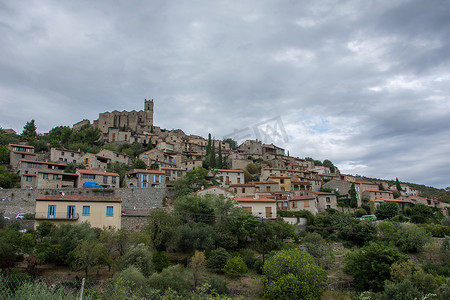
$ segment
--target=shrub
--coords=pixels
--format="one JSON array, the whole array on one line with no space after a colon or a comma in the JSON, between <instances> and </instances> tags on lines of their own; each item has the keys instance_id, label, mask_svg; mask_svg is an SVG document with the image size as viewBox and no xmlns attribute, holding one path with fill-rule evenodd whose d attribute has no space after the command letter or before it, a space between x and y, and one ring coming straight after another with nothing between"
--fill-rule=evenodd
<instances>
[{"instance_id":1,"label":"shrub","mask_svg":"<svg viewBox=\"0 0 450 300\"><path fill-rule=\"evenodd\" d=\"M416 253L422 251L425 244L431 241L430 233L429 235L425 229L417 226L417 225L408 223L402 224L396 224L386 221L379 224L379 228L385 240L393 243L400 248L404 252Z\"/></svg>"},{"instance_id":2,"label":"shrub","mask_svg":"<svg viewBox=\"0 0 450 300\"><path fill-rule=\"evenodd\" d=\"M249 249L241 249L239 252L239 254L243 259L247 267L251 269L254 269L254 264L256 259L253 251Z\"/></svg>"},{"instance_id":3,"label":"shrub","mask_svg":"<svg viewBox=\"0 0 450 300\"><path fill-rule=\"evenodd\" d=\"M384 281L391 278L390 268L393 263L398 262L402 262L406 260L406 256L401 253L397 248L378 242L370 242L369 244L355 251L348 254L344 259L344 272L353 276L354 278L353 282L356 288L361 291L370 290L377 291L381 291L384 285Z\"/></svg>"},{"instance_id":4,"label":"shrub","mask_svg":"<svg viewBox=\"0 0 450 300\"><path fill-rule=\"evenodd\" d=\"M302 251L292 249L290 250L283 250L278 252L273 256L267 260L263 268L265 292L265 296L271 299L320 299L323 292L324 284L326 277L326 273L322 268L315 264L314 259L308 254Z\"/></svg>"},{"instance_id":5,"label":"shrub","mask_svg":"<svg viewBox=\"0 0 450 300\"><path fill-rule=\"evenodd\" d=\"M387 219L392 218L398 214L399 212L399 207L396 203L392 202L383 202L378 208L376 212L376 215L378 219Z\"/></svg>"},{"instance_id":6,"label":"shrub","mask_svg":"<svg viewBox=\"0 0 450 300\"><path fill-rule=\"evenodd\" d=\"M210 269L214 271L221 271L224 267L229 257L229 255L227 251L223 248L218 248L218 249L211 251L206 263L208 269Z\"/></svg>"},{"instance_id":7,"label":"shrub","mask_svg":"<svg viewBox=\"0 0 450 300\"><path fill-rule=\"evenodd\" d=\"M215 291L217 293L223 295L227 295L228 293L228 289L226 281L219 277L214 275L210 276L209 276L207 283L210 285L210 289Z\"/></svg>"},{"instance_id":8,"label":"shrub","mask_svg":"<svg viewBox=\"0 0 450 300\"><path fill-rule=\"evenodd\" d=\"M141 271L140 269L133 265L130 265L125 269L121 271L114 276L115 280L122 279L126 282L130 282L132 283L134 287L140 288L144 287L147 283L147 279Z\"/></svg>"},{"instance_id":9,"label":"shrub","mask_svg":"<svg viewBox=\"0 0 450 300\"><path fill-rule=\"evenodd\" d=\"M450 217L448 216L447 216L441 221L441 225L446 226L450 226Z\"/></svg>"},{"instance_id":10,"label":"shrub","mask_svg":"<svg viewBox=\"0 0 450 300\"><path fill-rule=\"evenodd\" d=\"M248 269L243 259L239 256L234 256L236 257L230 257L227 261L223 269L224 272L228 275L236 277L239 277L244 274L248 271Z\"/></svg>"},{"instance_id":11,"label":"shrub","mask_svg":"<svg viewBox=\"0 0 450 300\"><path fill-rule=\"evenodd\" d=\"M156 289L162 290L166 290L170 288L174 290L183 295L187 295L191 288L191 285L189 281L185 279L183 269L180 265L176 265L163 269L161 273L154 273L149 279L149 285Z\"/></svg>"},{"instance_id":12,"label":"shrub","mask_svg":"<svg viewBox=\"0 0 450 300\"><path fill-rule=\"evenodd\" d=\"M338 235L341 239L352 242L360 246L367 242L375 239L377 235L377 227L372 222L368 221L360 221L362 222L353 223L349 225L343 227L338 231Z\"/></svg>"},{"instance_id":13,"label":"shrub","mask_svg":"<svg viewBox=\"0 0 450 300\"><path fill-rule=\"evenodd\" d=\"M366 210L362 208L358 208L355 212L355 214L354 212L355 217L360 217L367 214L367 211Z\"/></svg>"},{"instance_id":14,"label":"shrub","mask_svg":"<svg viewBox=\"0 0 450 300\"><path fill-rule=\"evenodd\" d=\"M328 266L331 262L333 258L332 255L332 248L320 234L313 232L315 233L308 233L303 239L302 243L306 250L314 259L317 264L323 267Z\"/></svg>"},{"instance_id":15,"label":"shrub","mask_svg":"<svg viewBox=\"0 0 450 300\"><path fill-rule=\"evenodd\" d=\"M123 270L127 268L131 265L133 265L141 271L144 276L148 277L153 273L154 269L153 263L152 254L144 244L139 244L130 248L128 252L126 252L124 256L122 256L118 263L119 269Z\"/></svg>"},{"instance_id":16,"label":"shrub","mask_svg":"<svg viewBox=\"0 0 450 300\"><path fill-rule=\"evenodd\" d=\"M170 265L170 259L165 252L161 251L159 252L154 252L152 255L152 260L155 271L160 272L165 268L169 267Z\"/></svg>"},{"instance_id":17,"label":"shrub","mask_svg":"<svg viewBox=\"0 0 450 300\"><path fill-rule=\"evenodd\" d=\"M427 232L431 234L434 237L444 238L446 235L450 236L450 228L449 226L445 226L438 224L436 225L428 225L426 228Z\"/></svg>"}]
</instances>

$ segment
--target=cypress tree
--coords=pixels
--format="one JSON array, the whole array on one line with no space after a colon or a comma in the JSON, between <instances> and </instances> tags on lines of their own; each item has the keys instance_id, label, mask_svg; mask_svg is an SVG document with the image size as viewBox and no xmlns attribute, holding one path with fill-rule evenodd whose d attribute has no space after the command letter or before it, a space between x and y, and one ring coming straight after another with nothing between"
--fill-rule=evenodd
<instances>
[{"instance_id":1,"label":"cypress tree","mask_svg":"<svg viewBox=\"0 0 450 300\"><path fill-rule=\"evenodd\" d=\"M352 183L349 193L350 197L350 206L354 208L356 208L358 206L356 190L355 185L356 184Z\"/></svg>"},{"instance_id":2,"label":"cypress tree","mask_svg":"<svg viewBox=\"0 0 450 300\"><path fill-rule=\"evenodd\" d=\"M210 156L210 166L208 166L212 169L214 169L216 166L216 156L215 154L214 139L211 144L210 154L209 158Z\"/></svg>"},{"instance_id":3,"label":"cypress tree","mask_svg":"<svg viewBox=\"0 0 450 300\"><path fill-rule=\"evenodd\" d=\"M222 146L220 142L219 144L219 148L218 152L217 163L216 165L218 169L222 169L223 167L223 166L222 149L221 151L222 147Z\"/></svg>"},{"instance_id":4,"label":"cypress tree","mask_svg":"<svg viewBox=\"0 0 450 300\"><path fill-rule=\"evenodd\" d=\"M396 179L396 187L399 192L403 191L402 190L401 185L397 177Z\"/></svg>"},{"instance_id":5,"label":"cypress tree","mask_svg":"<svg viewBox=\"0 0 450 300\"><path fill-rule=\"evenodd\" d=\"M208 156L211 152L211 135L209 132L208 137L208 143L206 149L206 156Z\"/></svg>"}]
</instances>

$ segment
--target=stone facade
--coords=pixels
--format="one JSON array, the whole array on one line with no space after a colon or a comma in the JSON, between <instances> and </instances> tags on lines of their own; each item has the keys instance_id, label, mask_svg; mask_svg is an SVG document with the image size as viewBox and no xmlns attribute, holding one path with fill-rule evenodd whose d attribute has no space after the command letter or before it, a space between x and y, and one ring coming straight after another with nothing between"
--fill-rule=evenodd
<instances>
[{"instance_id":1,"label":"stone facade","mask_svg":"<svg viewBox=\"0 0 450 300\"><path fill-rule=\"evenodd\" d=\"M145 189L133 188L101 189L92 189L74 188L72 189L32 189L28 190L22 189L6 189L0 190L0 210L6 216L13 218L19 213L35 213L36 198L41 195L59 195L62 191L65 195L84 196L99 196L118 197L122 198L122 209L149 209L157 207L163 207L163 204L174 198L174 192L166 188L153 188Z\"/></svg>"},{"instance_id":2,"label":"stone facade","mask_svg":"<svg viewBox=\"0 0 450 300\"><path fill-rule=\"evenodd\" d=\"M25 145L9 144L10 158L10 164L14 171L18 171L19 167L20 160L30 160L35 161L36 159L36 155L34 152L34 147Z\"/></svg>"},{"instance_id":3,"label":"stone facade","mask_svg":"<svg viewBox=\"0 0 450 300\"><path fill-rule=\"evenodd\" d=\"M153 100L148 100L144 99L144 111L130 111L132 112L124 111L120 112L116 110L112 112L99 113L99 119L94 121L94 125L100 129L104 134L108 134L109 128L126 128L132 132L139 134L145 132L150 132L153 125L153 121L154 105Z\"/></svg>"},{"instance_id":4,"label":"stone facade","mask_svg":"<svg viewBox=\"0 0 450 300\"><path fill-rule=\"evenodd\" d=\"M52 147L50 151L50 161L55 162L61 163L62 164L77 163L77 161L81 158L82 154L81 152L77 151L55 148Z\"/></svg>"}]
</instances>

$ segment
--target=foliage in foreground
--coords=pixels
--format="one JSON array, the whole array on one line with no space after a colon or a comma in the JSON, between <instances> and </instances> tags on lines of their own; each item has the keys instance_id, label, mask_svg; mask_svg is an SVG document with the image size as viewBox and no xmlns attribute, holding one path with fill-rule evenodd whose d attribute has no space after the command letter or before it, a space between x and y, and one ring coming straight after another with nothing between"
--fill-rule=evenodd
<instances>
[{"instance_id":1,"label":"foliage in foreground","mask_svg":"<svg viewBox=\"0 0 450 300\"><path fill-rule=\"evenodd\" d=\"M263 269L263 280L265 288L265 296L271 299L320 299L324 288L324 283L326 279L326 272L322 268L315 264L314 259L308 254L299 250L291 249L279 251L265 262Z\"/></svg>"}]
</instances>

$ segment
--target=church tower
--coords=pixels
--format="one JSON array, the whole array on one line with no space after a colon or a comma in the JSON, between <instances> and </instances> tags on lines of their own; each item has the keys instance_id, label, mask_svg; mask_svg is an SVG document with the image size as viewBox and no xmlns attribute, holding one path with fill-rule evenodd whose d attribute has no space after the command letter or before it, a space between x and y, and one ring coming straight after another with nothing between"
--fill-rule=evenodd
<instances>
[{"instance_id":1,"label":"church tower","mask_svg":"<svg viewBox=\"0 0 450 300\"><path fill-rule=\"evenodd\" d=\"M153 101L153 100L154 99L150 100L145 99L144 107L145 119L145 125L150 129L153 124L154 103Z\"/></svg>"}]
</instances>

